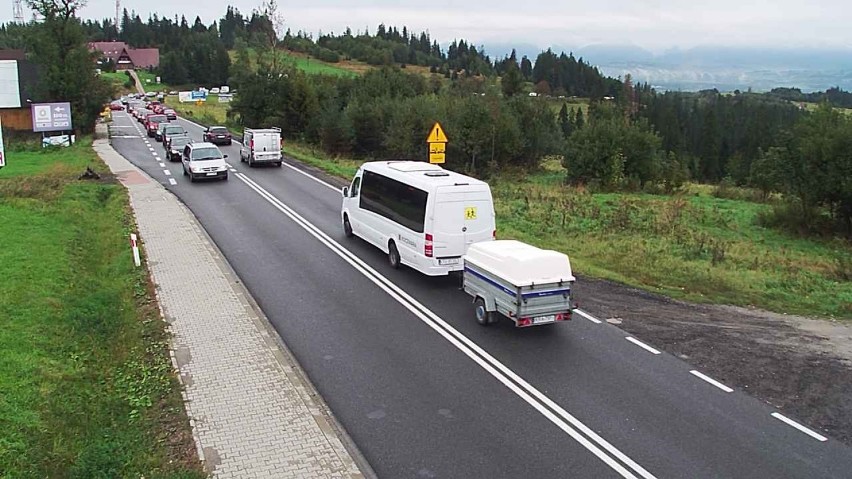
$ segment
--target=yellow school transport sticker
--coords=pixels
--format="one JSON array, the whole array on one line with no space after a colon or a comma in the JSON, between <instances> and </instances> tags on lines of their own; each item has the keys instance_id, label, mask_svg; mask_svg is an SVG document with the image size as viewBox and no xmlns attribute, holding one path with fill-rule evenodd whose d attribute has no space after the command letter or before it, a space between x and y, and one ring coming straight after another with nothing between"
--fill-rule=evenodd
<instances>
[{"instance_id":1,"label":"yellow school transport sticker","mask_svg":"<svg viewBox=\"0 0 852 479\"><path fill-rule=\"evenodd\" d=\"M475 220L477 217L477 208L475 207L465 207L465 220Z\"/></svg>"}]
</instances>

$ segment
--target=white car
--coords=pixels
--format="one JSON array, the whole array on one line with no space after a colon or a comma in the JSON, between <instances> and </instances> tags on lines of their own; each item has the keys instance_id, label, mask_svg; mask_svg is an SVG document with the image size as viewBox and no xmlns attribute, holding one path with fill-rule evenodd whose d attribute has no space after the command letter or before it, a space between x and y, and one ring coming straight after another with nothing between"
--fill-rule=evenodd
<instances>
[{"instance_id":1,"label":"white car","mask_svg":"<svg viewBox=\"0 0 852 479\"><path fill-rule=\"evenodd\" d=\"M187 144L184 148L182 158L183 176L189 176L191 182L201 179L217 179L228 180L228 167L225 161L226 155L222 154L221 150L214 144L207 142Z\"/></svg>"},{"instance_id":2,"label":"white car","mask_svg":"<svg viewBox=\"0 0 852 479\"><path fill-rule=\"evenodd\" d=\"M210 89L209 93L212 94L218 94L220 93L220 89L217 87L213 87L215 88Z\"/></svg>"}]
</instances>

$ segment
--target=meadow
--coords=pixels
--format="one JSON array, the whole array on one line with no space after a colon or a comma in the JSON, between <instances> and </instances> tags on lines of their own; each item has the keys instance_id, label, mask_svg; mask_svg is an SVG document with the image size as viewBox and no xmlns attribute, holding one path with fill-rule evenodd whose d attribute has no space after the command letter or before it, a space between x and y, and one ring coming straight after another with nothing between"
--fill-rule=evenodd
<instances>
[{"instance_id":1,"label":"meadow","mask_svg":"<svg viewBox=\"0 0 852 479\"><path fill-rule=\"evenodd\" d=\"M73 148L21 151L7 147L7 164L0 172L0 277L0 316L5 320L0 335L0 477L32 478L55 477L132 477L203 478L177 382L169 360L166 335L146 268L134 268L127 237L135 228L125 189L115 181L91 149L91 141L83 138ZM103 175L99 181L77 179L87 166Z\"/></svg>"}]
</instances>

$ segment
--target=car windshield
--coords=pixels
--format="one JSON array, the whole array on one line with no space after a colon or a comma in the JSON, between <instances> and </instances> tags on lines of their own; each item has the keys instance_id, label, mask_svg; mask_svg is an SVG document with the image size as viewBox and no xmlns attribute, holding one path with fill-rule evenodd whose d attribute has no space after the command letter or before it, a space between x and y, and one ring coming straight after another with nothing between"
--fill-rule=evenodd
<instances>
[{"instance_id":1,"label":"car windshield","mask_svg":"<svg viewBox=\"0 0 852 479\"><path fill-rule=\"evenodd\" d=\"M227 129L223 127L214 127L209 130L212 133L219 134L223 134L228 133Z\"/></svg>"},{"instance_id":2,"label":"car windshield","mask_svg":"<svg viewBox=\"0 0 852 479\"><path fill-rule=\"evenodd\" d=\"M185 133L185 131L183 127L179 126L166 126L164 132L168 135L177 134L181 134Z\"/></svg>"},{"instance_id":3,"label":"car windshield","mask_svg":"<svg viewBox=\"0 0 852 479\"><path fill-rule=\"evenodd\" d=\"M147 118L151 122L163 122L167 121L167 117L164 115L152 115Z\"/></svg>"},{"instance_id":4,"label":"car windshield","mask_svg":"<svg viewBox=\"0 0 852 479\"><path fill-rule=\"evenodd\" d=\"M190 157L191 161L201 161L206 160L217 159L222 158L222 155L218 148L200 148L193 150Z\"/></svg>"},{"instance_id":5,"label":"car windshield","mask_svg":"<svg viewBox=\"0 0 852 479\"><path fill-rule=\"evenodd\" d=\"M190 140L189 139L188 137L178 136L177 137L173 137L170 144L171 148L176 150L188 144Z\"/></svg>"}]
</instances>

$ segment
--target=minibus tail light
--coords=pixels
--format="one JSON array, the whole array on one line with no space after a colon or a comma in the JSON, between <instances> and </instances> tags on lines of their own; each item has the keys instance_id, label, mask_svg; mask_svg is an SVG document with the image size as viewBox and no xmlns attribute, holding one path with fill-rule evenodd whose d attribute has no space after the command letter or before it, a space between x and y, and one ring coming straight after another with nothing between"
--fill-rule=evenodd
<instances>
[{"instance_id":1,"label":"minibus tail light","mask_svg":"<svg viewBox=\"0 0 852 479\"><path fill-rule=\"evenodd\" d=\"M433 236L427 232L425 235L424 252L425 257L433 257Z\"/></svg>"}]
</instances>

